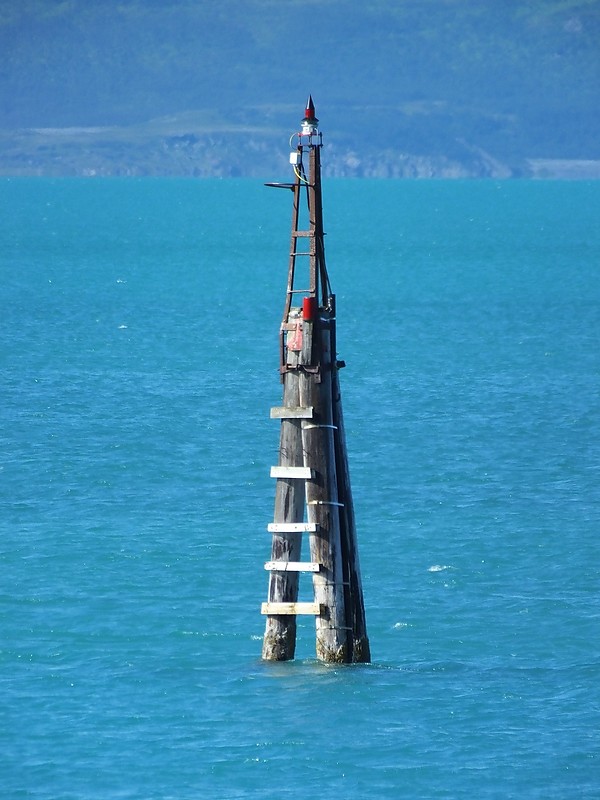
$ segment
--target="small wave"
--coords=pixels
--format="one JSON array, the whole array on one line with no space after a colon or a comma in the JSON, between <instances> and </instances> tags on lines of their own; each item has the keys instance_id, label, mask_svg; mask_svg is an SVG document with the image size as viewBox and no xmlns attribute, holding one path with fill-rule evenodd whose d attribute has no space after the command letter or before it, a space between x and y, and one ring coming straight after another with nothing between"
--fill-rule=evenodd
<instances>
[{"instance_id":1,"label":"small wave","mask_svg":"<svg viewBox=\"0 0 600 800\"><path fill-rule=\"evenodd\" d=\"M455 569L450 565L440 565L436 564L429 567L427 571L430 572L439 572L444 571L450 569Z\"/></svg>"}]
</instances>

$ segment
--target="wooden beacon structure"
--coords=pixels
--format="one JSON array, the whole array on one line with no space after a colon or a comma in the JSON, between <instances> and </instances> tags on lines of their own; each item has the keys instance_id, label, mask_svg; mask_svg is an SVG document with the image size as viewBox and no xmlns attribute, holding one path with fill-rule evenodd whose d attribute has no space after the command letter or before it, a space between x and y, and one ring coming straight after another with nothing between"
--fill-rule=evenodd
<instances>
[{"instance_id":1,"label":"wooden beacon structure","mask_svg":"<svg viewBox=\"0 0 600 800\"><path fill-rule=\"evenodd\" d=\"M289 157L295 178L294 183L266 184L293 190L291 238L286 299L280 333L280 370L283 387L283 406L271 409L271 417L281 421L279 464L271 468L271 476L276 479L274 522L267 527L272 536L271 560L264 565L269 574L268 601L262 604L262 613L267 616L262 653L263 660L283 661L295 658L297 614L314 615L316 622L316 655L320 661L332 663L370 662L370 649L367 635L346 447L338 371L343 365L336 357L336 310L325 263L320 158L322 143L312 97L308 99L300 132L291 136L298 144ZM312 602L298 602L300 577L304 572L312 576ZM301 561L302 543L308 537L309 561Z\"/></svg>"}]
</instances>

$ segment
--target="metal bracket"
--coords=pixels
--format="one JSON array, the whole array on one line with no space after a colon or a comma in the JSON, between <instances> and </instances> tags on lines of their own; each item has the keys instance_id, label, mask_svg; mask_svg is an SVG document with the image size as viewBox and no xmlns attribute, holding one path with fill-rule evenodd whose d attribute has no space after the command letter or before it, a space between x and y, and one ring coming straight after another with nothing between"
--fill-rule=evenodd
<instances>
[{"instance_id":1,"label":"metal bracket","mask_svg":"<svg viewBox=\"0 0 600 800\"><path fill-rule=\"evenodd\" d=\"M316 383L321 383L321 365L312 366L302 365L301 364L295 365L284 364L280 366L280 372L282 376L286 373L290 371L303 372L310 375L314 375Z\"/></svg>"}]
</instances>

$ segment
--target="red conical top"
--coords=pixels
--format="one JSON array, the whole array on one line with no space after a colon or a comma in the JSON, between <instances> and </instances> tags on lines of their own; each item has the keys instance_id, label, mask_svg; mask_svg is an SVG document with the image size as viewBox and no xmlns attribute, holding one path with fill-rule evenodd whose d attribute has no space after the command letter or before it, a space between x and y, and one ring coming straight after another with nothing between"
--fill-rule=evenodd
<instances>
[{"instance_id":1,"label":"red conical top","mask_svg":"<svg viewBox=\"0 0 600 800\"><path fill-rule=\"evenodd\" d=\"M305 120L309 121L315 120L315 110L312 96L310 94L306 104L305 113Z\"/></svg>"},{"instance_id":2,"label":"red conical top","mask_svg":"<svg viewBox=\"0 0 600 800\"><path fill-rule=\"evenodd\" d=\"M312 98L310 94L306 104L305 115L301 122L301 135L310 136L318 134L318 124L319 120L316 118L314 104Z\"/></svg>"}]
</instances>

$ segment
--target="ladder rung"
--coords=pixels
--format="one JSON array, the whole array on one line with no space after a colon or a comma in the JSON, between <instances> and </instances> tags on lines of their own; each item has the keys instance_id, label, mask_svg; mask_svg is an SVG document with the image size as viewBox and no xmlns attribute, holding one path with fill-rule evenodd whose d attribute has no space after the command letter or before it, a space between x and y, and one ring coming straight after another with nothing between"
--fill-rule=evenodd
<instances>
[{"instance_id":1,"label":"ladder rung","mask_svg":"<svg viewBox=\"0 0 600 800\"><path fill-rule=\"evenodd\" d=\"M301 251L303 252L294 252L290 253L291 258L292 257L303 256L310 256L314 254L311 254L313 253Z\"/></svg>"},{"instance_id":2,"label":"ladder rung","mask_svg":"<svg viewBox=\"0 0 600 800\"><path fill-rule=\"evenodd\" d=\"M295 603L275 602L264 602L261 607L261 613L264 615L297 615L301 614L316 615L321 615L321 607L319 603L312 602L299 602Z\"/></svg>"},{"instance_id":3,"label":"ladder rung","mask_svg":"<svg viewBox=\"0 0 600 800\"><path fill-rule=\"evenodd\" d=\"M316 573L320 571L321 563L313 562L278 561L270 561L265 563L265 570L270 571L293 572L311 572Z\"/></svg>"},{"instance_id":4,"label":"ladder rung","mask_svg":"<svg viewBox=\"0 0 600 800\"><path fill-rule=\"evenodd\" d=\"M312 231L295 231L291 233L293 237L314 237L314 232Z\"/></svg>"},{"instance_id":5,"label":"ladder rung","mask_svg":"<svg viewBox=\"0 0 600 800\"><path fill-rule=\"evenodd\" d=\"M306 480L314 478L314 472L311 468L305 467L279 466L271 466L270 476L274 478L293 479L302 479Z\"/></svg>"},{"instance_id":6,"label":"ladder rung","mask_svg":"<svg viewBox=\"0 0 600 800\"><path fill-rule=\"evenodd\" d=\"M270 411L270 417L273 419L313 419L314 410L313 407L272 407Z\"/></svg>"},{"instance_id":7,"label":"ladder rung","mask_svg":"<svg viewBox=\"0 0 600 800\"><path fill-rule=\"evenodd\" d=\"M285 522L281 523L268 523L268 531L271 533L287 533L318 532L318 523L306 522Z\"/></svg>"}]
</instances>

